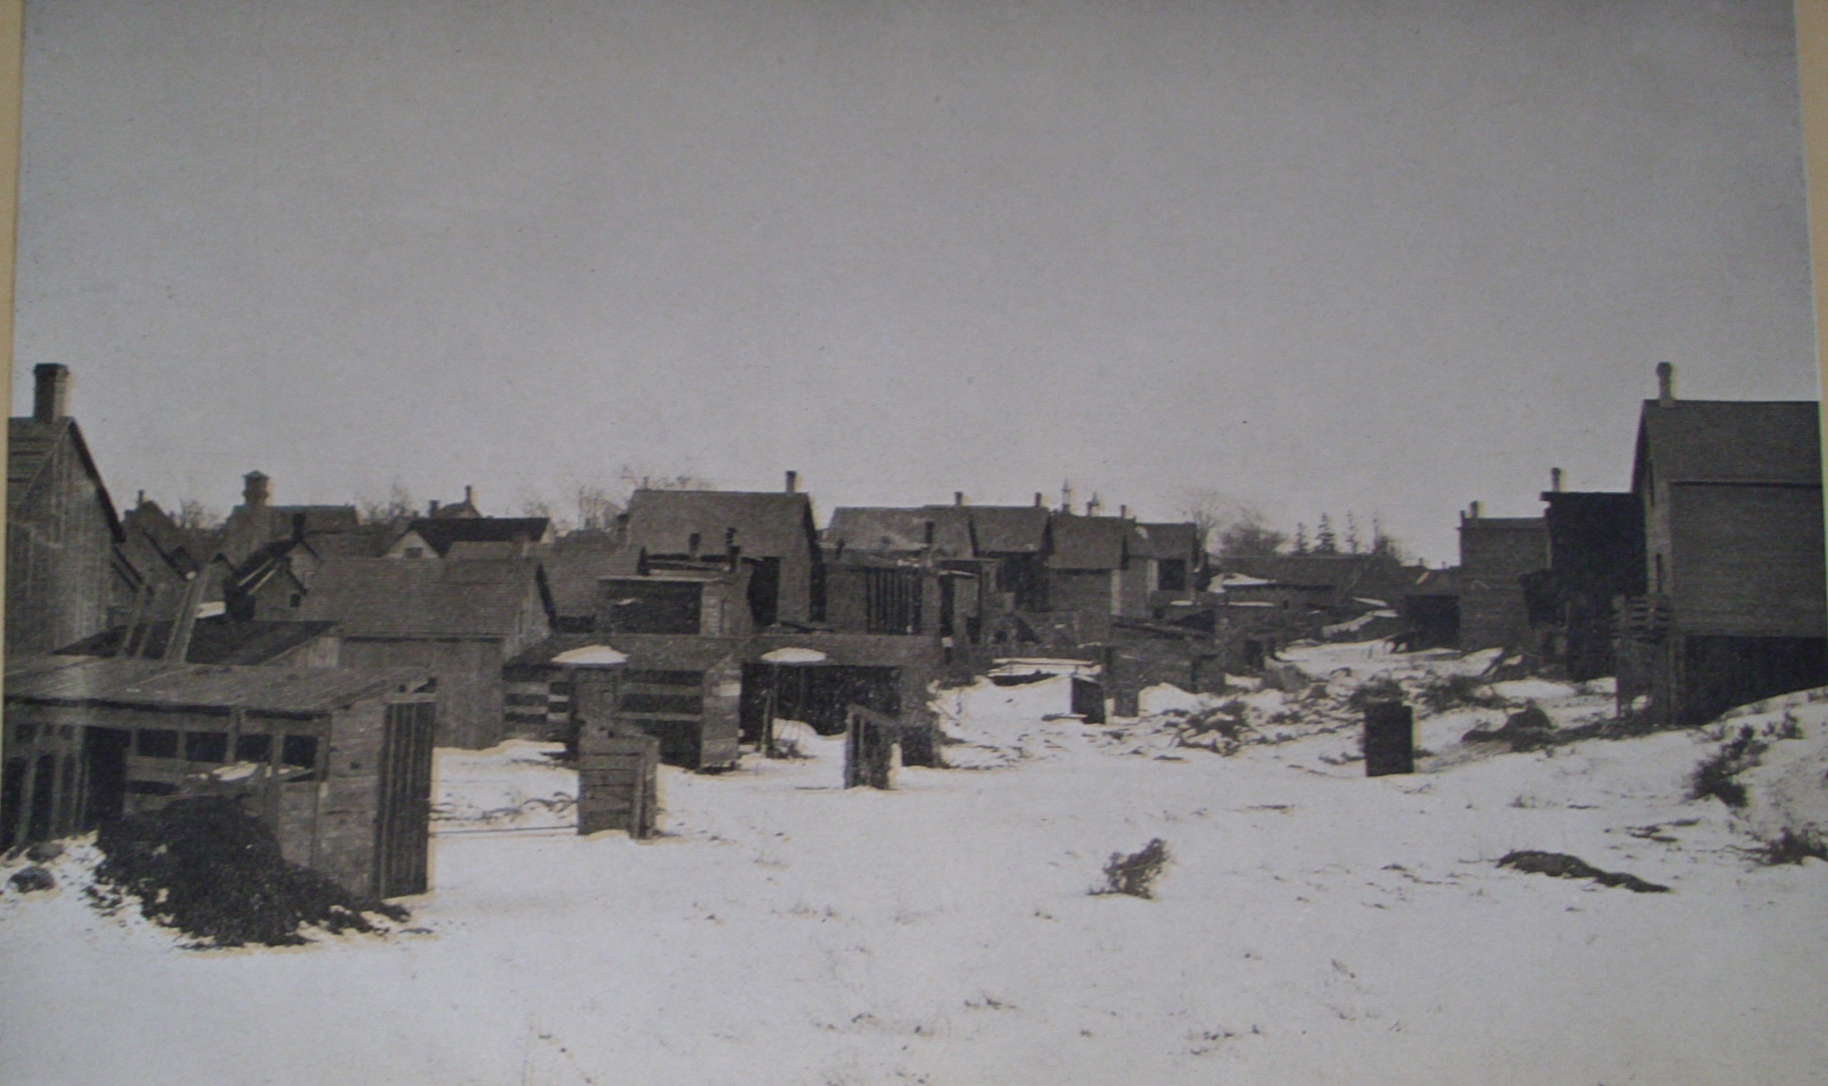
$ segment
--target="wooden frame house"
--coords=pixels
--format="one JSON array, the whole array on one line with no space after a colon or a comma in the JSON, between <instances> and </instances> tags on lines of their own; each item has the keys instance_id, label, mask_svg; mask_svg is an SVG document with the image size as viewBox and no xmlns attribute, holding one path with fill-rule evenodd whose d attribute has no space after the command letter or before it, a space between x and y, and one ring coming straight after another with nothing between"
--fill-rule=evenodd
<instances>
[{"instance_id":1,"label":"wooden frame house","mask_svg":"<svg viewBox=\"0 0 1828 1086\"><path fill-rule=\"evenodd\" d=\"M1657 720L1688 725L1703 723L1730 707L1792 690L1828 683L1828 604L1825 600L1824 545L1819 405L1813 402L1682 401L1675 398L1673 366L1659 365L1659 397L1642 405L1633 474L1633 492L1643 508L1646 595L1623 601L1616 619L1620 703L1626 709L1646 697L1646 710Z\"/></svg>"}]
</instances>

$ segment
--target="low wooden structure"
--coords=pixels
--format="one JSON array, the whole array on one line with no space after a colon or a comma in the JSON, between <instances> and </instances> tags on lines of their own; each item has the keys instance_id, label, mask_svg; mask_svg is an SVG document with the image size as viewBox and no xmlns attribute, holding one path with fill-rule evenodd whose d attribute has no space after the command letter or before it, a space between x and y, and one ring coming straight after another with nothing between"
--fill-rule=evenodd
<instances>
[{"instance_id":1,"label":"low wooden structure","mask_svg":"<svg viewBox=\"0 0 1828 1086\"><path fill-rule=\"evenodd\" d=\"M605 661L572 667L572 710L576 725L579 784L578 801L578 833L586 835L606 830L622 830L638 840L654 833L659 805L657 768L661 750L660 740L621 721L618 707L624 664Z\"/></svg>"},{"instance_id":2,"label":"low wooden structure","mask_svg":"<svg viewBox=\"0 0 1828 1086\"><path fill-rule=\"evenodd\" d=\"M865 786L885 790L893 789L895 785L895 771L899 767L902 726L898 720L853 703L846 710L846 734L843 787L848 788Z\"/></svg>"},{"instance_id":3,"label":"low wooden structure","mask_svg":"<svg viewBox=\"0 0 1828 1086\"><path fill-rule=\"evenodd\" d=\"M20 661L5 675L6 754L0 792L0 848L77 833L187 795L232 795L272 827L286 859L319 871L354 892L387 898L426 890L432 755L437 706L423 670L180 665L132 658L35 657Z\"/></svg>"}]
</instances>

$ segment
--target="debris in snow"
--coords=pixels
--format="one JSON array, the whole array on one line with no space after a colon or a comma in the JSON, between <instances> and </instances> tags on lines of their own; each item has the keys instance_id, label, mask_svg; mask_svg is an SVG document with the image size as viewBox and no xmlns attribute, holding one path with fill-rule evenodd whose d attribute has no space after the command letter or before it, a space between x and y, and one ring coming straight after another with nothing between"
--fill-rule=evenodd
<instances>
[{"instance_id":1,"label":"debris in snow","mask_svg":"<svg viewBox=\"0 0 1828 1086\"><path fill-rule=\"evenodd\" d=\"M1533 850L1511 851L1497 862L1500 867L1511 867L1522 872L1548 875L1554 877L1591 879L1609 887L1621 886L1638 893L1669 892L1669 887L1649 882L1631 874L1603 871L1572 855Z\"/></svg>"},{"instance_id":2,"label":"debris in snow","mask_svg":"<svg viewBox=\"0 0 1828 1086\"><path fill-rule=\"evenodd\" d=\"M154 811L124 818L102 827L95 842L106 858L96 869L91 897L100 908L112 911L136 897L146 918L196 938L194 946L299 945L309 941L300 930L309 927L334 933L380 931L367 913L402 922L409 916L405 908L359 898L318 873L285 860L270 829L226 797L200 797L174 801Z\"/></svg>"},{"instance_id":3,"label":"debris in snow","mask_svg":"<svg viewBox=\"0 0 1828 1086\"><path fill-rule=\"evenodd\" d=\"M1093 895L1120 894L1147 899L1153 899L1153 884L1161 875L1169 857L1165 841L1154 837L1144 848L1133 854L1113 853L1104 870L1108 886L1092 890Z\"/></svg>"},{"instance_id":4,"label":"debris in snow","mask_svg":"<svg viewBox=\"0 0 1828 1086\"><path fill-rule=\"evenodd\" d=\"M1509 716L1502 727L1494 730L1475 729L1462 736L1462 742L1507 742L1513 752L1523 752L1551 745L1555 742L1555 726L1553 720L1532 701L1522 710Z\"/></svg>"},{"instance_id":5,"label":"debris in snow","mask_svg":"<svg viewBox=\"0 0 1828 1086\"><path fill-rule=\"evenodd\" d=\"M28 847L25 854L27 859L35 863L47 863L55 860L62 856L64 851L63 846L57 841L41 841L33 844Z\"/></svg>"}]
</instances>

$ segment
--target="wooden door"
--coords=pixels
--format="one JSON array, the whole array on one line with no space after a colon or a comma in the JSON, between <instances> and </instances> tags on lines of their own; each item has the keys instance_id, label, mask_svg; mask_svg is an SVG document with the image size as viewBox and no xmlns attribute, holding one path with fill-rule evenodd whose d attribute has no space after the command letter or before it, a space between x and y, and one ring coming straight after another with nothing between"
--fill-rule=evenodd
<instances>
[{"instance_id":1,"label":"wooden door","mask_svg":"<svg viewBox=\"0 0 1828 1086\"><path fill-rule=\"evenodd\" d=\"M432 757L436 723L436 702L426 701L390 704L386 710L379 777L379 803L374 884L375 895L384 898L423 893L428 889L429 820L431 800Z\"/></svg>"}]
</instances>

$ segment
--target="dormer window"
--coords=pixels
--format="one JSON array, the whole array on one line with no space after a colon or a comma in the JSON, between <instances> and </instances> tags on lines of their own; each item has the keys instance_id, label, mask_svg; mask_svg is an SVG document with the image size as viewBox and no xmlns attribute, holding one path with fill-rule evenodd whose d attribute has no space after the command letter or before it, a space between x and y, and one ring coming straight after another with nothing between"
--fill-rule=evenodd
<instances>
[{"instance_id":1,"label":"dormer window","mask_svg":"<svg viewBox=\"0 0 1828 1086\"><path fill-rule=\"evenodd\" d=\"M406 558L413 559L423 558L425 554L425 547L410 546L405 549L404 553Z\"/></svg>"}]
</instances>

